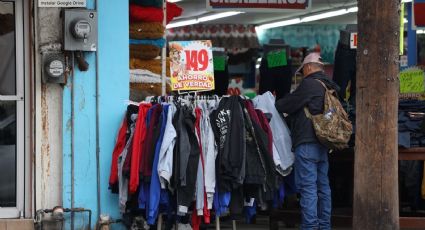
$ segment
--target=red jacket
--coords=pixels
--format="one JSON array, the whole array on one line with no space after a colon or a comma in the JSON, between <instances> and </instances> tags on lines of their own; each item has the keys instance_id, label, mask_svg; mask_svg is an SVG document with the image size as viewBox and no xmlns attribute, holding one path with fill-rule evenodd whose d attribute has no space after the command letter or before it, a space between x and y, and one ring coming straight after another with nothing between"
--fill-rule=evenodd
<instances>
[{"instance_id":1,"label":"red jacket","mask_svg":"<svg viewBox=\"0 0 425 230\"><path fill-rule=\"evenodd\" d=\"M114 193L114 188L118 188L118 160L119 156L122 152L123 151L126 144L126 143L127 121L125 117L122 123L121 127L118 133L116 144L113 151L112 158L111 168L109 182L109 187Z\"/></svg>"},{"instance_id":2,"label":"red jacket","mask_svg":"<svg viewBox=\"0 0 425 230\"><path fill-rule=\"evenodd\" d=\"M144 143L146 135L146 121L145 121L147 113L151 106L151 104L140 104L139 107L138 117L136 123L135 131L134 131L132 151L131 162L130 174L129 191L130 194L134 194L136 192L139 185L139 178L140 158Z\"/></svg>"}]
</instances>

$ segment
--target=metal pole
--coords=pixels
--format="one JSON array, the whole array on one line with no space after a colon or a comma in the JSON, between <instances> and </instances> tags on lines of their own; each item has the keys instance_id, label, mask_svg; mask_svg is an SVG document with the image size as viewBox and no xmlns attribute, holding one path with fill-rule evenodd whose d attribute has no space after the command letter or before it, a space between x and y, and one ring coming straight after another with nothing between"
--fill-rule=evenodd
<instances>
[{"instance_id":1,"label":"metal pole","mask_svg":"<svg viewBox=\"0 0 425 230\"><path fill-rule=\"evenodd\" d=\"M162 77L162 82L161 87L162 85L161 92L162 96L165 96L166 94L166 49L167 45L165 41L164 47L162 49L161 59L162 61L162 74L161 79ZM166 27L167 23L167 10L166 0L163 0L163 13L164 17L163 20L163 24L164 28ZM166 36L167 32L165 29L163 37L166 41L167 37Z\"/></svg>"},{"instance_id":2,"label":"metal pole","mask_svg":"<svg viewBox=\"0 0 425 230\"><path fill-rule=\"evenodd\" d=\"M220 220L219 216L216 216L216 230L220 230Z\"/></svg>"}]
</instances>

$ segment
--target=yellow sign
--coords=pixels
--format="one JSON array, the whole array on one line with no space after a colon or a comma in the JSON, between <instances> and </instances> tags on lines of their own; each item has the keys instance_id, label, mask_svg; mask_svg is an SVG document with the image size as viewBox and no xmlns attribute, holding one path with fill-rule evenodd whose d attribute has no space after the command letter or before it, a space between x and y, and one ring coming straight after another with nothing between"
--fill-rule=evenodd
<instances>
[{"instance_id":1,"label":"yellow sign","mask_svg":"<svg viewBox=\"0 0 425 230\"><path fill-rule=\"evenodd\" d=\"M170 51L171 87L173 91L201 90L204 91L214 90L214 68L212 50L212 43L208 40L204 40L202 41L175 41L169 43Z\"/></svg>"},{"instance_id":2,"label":"yellow sign","mask_svg":"<svg viewBox=\"0 0 425 230\"><path fill-rule=\"evenodd\" d=\"M424 77L424 71L419 69L408 69L400 73L400 93L421 93L425 92Z\"/></svg>"}]
</instances>

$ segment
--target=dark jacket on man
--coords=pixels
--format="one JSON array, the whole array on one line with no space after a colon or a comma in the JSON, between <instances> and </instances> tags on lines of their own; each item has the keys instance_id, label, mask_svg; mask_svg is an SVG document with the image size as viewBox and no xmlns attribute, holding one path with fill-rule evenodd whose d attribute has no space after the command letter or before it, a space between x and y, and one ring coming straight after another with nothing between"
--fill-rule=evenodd
<instances>
[{"instance_id":1,"label":"dark jacket on man","mask_svg":"<svg viewBox=\"0 0 425 230\"><path fill-rule=\"evenodd\" d=\"M292 93L277 101L275 106L280 113L285 113L289 115L287 119L290 127L293 146L295 148L301 144L308 143L318 143L318 141L311 120L307 118L304 111L304 107L307 107L312 115L323 113L324 105L324 100L325 88L316 80L319 80L326 84L328 88L332 88L338 91L339 87L335 83L322 72L315 72L304 78L296 90Z\"/></svg>"}]
</instances>

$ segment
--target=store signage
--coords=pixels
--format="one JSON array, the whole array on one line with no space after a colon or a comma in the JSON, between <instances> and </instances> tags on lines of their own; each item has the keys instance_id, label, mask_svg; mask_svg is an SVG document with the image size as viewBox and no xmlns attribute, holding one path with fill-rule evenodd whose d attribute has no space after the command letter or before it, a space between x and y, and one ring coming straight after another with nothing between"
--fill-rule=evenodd
<instances>
[{"instance_id":1,"label":"store signage","mask_svg":"<svg viewBox=\"0 0 425 230\"><path fill-rule=\"evenodd\" d=\"M405 93L421 93L425 92L424 77L424 71L420 69L416 68L410 68L400 72L400 78L399 76L400 82L400 93L404 94Z\"/></svg>"},{"instance_id":2,"label":"store signage","mask_svg":"<svg viewBox=\"0 0 425 230\"><path fill-rule=\"evenodd\" d=\"M299 10L305 10L309 8L311 0L207 0L207 8L215 10L225 10L234 9L245 11L255 10L257 12L263 10L280 10L280 11L284 10L288 11Z\"/></svg>"},{"instance_id":3,"label":"store signage","mask_svg":"<svg viewBox=\"0 0 425 230\"><path fill-rule=\"evenodd\" d=\"M356 33L351 33L350 40L350 48L353 49L357 49L358 38L358 34Z\"/></svg>"},{"instance_id":4,"label":"store signage","mask_svg":"<svg viewBox=\"0 0 425 230\"><path fill-rule=\"evenodd\" d=\"M85 2L88 0L38 0L38 7L60 7L64 8L79 7L86 7L87 3Z\"/></svg>"},{"instance_id":5,"label":"store signage","mask_svg":"<svg viewBox=\"0 0 425 230\"><path fill-rule=\"evenodd\" d=\"M287 57L286 50L278 50L280 51L270 52L267 55L267 59L268 67L271 68L285 66L287 66Z\"/></svg>"},{"instance_id":6,"label":"store signage","mask_svg":"<svg viewBox=\"0 0 425 230\"><path fill-rule=\"evenodd\" d=\"M203 40L201 41L174 41L169 43L170 53L171 87L173 91L181 90L185 91L190 90L203 91L214 90L214 68L212 50L212 44L210 40Z\"/></svg>"}]
</instances>

